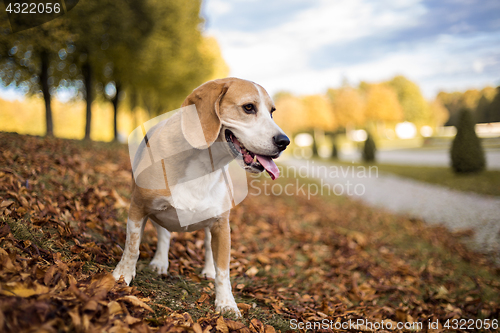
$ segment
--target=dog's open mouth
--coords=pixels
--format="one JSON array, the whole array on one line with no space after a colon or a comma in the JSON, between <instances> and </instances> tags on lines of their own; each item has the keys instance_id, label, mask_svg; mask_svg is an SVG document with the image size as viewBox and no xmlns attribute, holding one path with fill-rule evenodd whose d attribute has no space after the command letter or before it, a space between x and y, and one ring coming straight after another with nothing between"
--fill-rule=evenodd
<instances>
[{"instance_id":1,"label":"dog's open mouth","mask_svg":"<svg viewBox=\"0 0 500 333\"><path fill-rule=\"evenodd\" d=\"M244 147L242 143L240 143L234 134L230 130L226 129L225 133L226 141L228 142L231 149L236 156L242 155L243 160L246 165L252 167L261 171L266 170L273 180L279 177L280 172L278 168L273 160L271 156L267 156L256 154L250 151Z\"/></svg>"}]
</instances>

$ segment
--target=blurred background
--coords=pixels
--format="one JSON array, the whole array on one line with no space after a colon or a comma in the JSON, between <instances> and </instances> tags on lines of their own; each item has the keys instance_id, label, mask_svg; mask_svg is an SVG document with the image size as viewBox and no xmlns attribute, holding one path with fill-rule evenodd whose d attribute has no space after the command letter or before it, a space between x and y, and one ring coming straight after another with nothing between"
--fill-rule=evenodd
<instances>
[{"instance_id":1,"label":"blurred background","mask_svg":"<svg viewBox=\"0 0 500 333\"><path fill-rule=\"evenodd\" d=\"M500 3L496 1L391 1L244 1L211 0L180 3L173 1L102 1L88 0L80 2L67 14L34 28L13 34L2 3L0 32L0 131L37 135L52 135L64 138L125 142L132 129L151 117L178 108L190 91L207 80L229 76L235 76L255 81L265 87L274 98L278 111L275 115L276 121L294 140L288 152L298 158L336 158L347 161L361 161L364 142L370 137L378 151L377 160L382 162L439 165L449 165L448 150L455 135L461 109L468 110L486 153L489 167L500 168L500 95L497 87L500 83ZM435 150L415 150L423 147Z\"/></svg>"}]
</instances>

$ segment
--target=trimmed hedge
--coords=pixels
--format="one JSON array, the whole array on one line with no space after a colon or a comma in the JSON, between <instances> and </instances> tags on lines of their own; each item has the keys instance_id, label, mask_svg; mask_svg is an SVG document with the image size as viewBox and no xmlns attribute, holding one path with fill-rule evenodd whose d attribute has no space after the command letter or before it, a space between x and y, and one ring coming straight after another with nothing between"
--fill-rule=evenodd
<instances>
[{"instance_id":1,"label":"trimmed hedge","mask_svg":"<svg viewBox=\"0 0 500 333\"><path fill-rule=\"evenodd\" d=\"M371 135L367 131L367 138L364 144L363 150L362 153L362 157L365 162L374 162L375 160L376 150L376 146L374 141Z\"/></svg>"},{"instance_id":2,"label":"trimmed hedge","mask_svg":"<svg viewBox=\"0 0 500 333\"><path fill-rule=\"evenodd\" d=\"M450 153L451 155L451 162L454 172L459 173L468 173L479 172L485 169L486 162L484 152L480 140L477 136L475 130L475 124L472 118L470 111L466 109L461 109L459 116L459 120L457 128L457 133L453 141Z\"/></svg>"}]
</instances>

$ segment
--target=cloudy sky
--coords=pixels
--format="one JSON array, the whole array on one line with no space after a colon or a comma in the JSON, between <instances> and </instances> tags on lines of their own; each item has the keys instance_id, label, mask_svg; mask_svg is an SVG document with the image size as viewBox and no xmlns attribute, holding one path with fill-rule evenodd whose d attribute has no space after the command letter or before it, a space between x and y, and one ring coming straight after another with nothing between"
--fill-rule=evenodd
<instances>
[{"instance_id":1,"label":"cloudy sky","mask_svg":"<svg viewBox=\"0 0 500 333\"><path fill-rule=\"evenodd\" d=\"M205 33L216 37L220 44L223 55L231 70L231 75L252 80L263 85L271 94L283 90L301 94L322 93L329 87L339 86L345 77L354 86L362 80L372 82L383 81L400 73L418 83L426 97L431 98L440 90L451 91L472 88L481 88L487 85L500 85L500 0L432 0L428 1L412 0L205 0L202 11L206 20Z\"/></svg>"}]
</instances>

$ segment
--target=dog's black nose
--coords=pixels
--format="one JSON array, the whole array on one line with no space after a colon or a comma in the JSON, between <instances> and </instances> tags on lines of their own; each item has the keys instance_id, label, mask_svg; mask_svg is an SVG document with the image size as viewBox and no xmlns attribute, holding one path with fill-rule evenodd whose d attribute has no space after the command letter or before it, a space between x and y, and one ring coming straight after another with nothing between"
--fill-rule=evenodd
<instances>
[{"instance_id":1,"label":"dog's black nose","mask_svg":"<svg viewBox=\"0 0 500 333\"><path fill-rule=\"evenodd\" d=\"M288 137L284 134L279 134L273 137L274 141L274 142L276 145L281 151L286 149L286 148L290 143L290 141Z\"/></svg>"}]
</instances>

